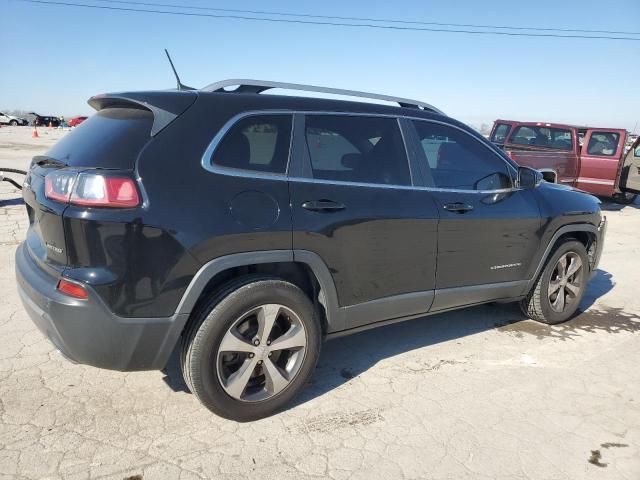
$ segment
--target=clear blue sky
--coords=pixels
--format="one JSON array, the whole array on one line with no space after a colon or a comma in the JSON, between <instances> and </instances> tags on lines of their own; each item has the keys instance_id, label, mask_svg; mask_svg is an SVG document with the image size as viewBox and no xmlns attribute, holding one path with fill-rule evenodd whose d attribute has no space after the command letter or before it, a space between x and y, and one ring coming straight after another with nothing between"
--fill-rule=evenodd
<instances>
[{"instance_id":1,"label":"clear blue sky","mask_svg":"<svg viewBox=\"0 0 640 480\"><path fill-rule=\"evenodd\" d=\"M198 87L225 78L259 78L363 90L420 99L436 105L450 115L475 125L503 117L633 128L640 119L640 42L506 37L268 23L225 19L195 18L42 5L0 0L2 43L0 47L0 109L33 109L43 114L74 114L91 113L85 99L99 92L169 88L175 84L162 49L169 48L184 83ZM300 2L296 1L218 1L188 0L187 4L212 7L269 10L330 15L376 17L443 22L631 31L640 32L640 0L536 0L532 2L455 0L443 1L389 0ZM161 3L181 3L176 0L146 0Z\"/></svg>"}]
</instances>

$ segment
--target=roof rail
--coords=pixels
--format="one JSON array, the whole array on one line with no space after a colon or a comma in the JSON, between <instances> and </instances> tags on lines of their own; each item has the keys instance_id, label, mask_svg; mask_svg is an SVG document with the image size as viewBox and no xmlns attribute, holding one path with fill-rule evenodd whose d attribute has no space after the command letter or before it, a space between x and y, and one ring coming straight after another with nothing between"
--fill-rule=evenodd
<instances>
[{"instance_id":1,"label":"roof rail","mask_svg":"<svg viewBox=\"0 0 640 480\"><path fill-rule=\"evenodd\" d=\"M236 86L237 88L230 92L243 93L261 93L267 90L276 88L329 94L364 98L397 103L402 107L422 109L443 115L445 115L442 111L431 105L423 102L409 99L377 94L341 89L299 84L280 82L245 79L230 79L213 83L199 90L209 92L226 92L228 87Z\"/></svg>"}]
</instances>

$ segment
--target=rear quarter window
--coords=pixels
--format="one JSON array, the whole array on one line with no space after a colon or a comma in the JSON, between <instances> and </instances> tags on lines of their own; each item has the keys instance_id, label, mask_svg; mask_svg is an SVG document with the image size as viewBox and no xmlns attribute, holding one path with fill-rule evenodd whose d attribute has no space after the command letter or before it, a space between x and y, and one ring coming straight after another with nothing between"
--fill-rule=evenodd
<instances>
[{"instance_id":1,"label":"rear quarter window","mask_svg":"<svg viewBox=\"0 0 640 480\"><path fill-rule=\"evenodd\" d=\"M236 122L224 136L214 152L212 158L213 164L223 167L241 170L277 174L286 174L290 147L292 123L292 116L288 114L269 115L265 114L246 117Z\"/></svg>"},{"instance_id":2,"label":"rear quarter window","mask_svg":"<svg viewBox=\"0 0 640 480\"><path fill-rule=\"evenodd\" d=\"M150 133L153 122L153 115L149 110L122 108L109 108L98 112L86 120L66 135L49 150L46 155L73 167L84 167L126 169L133 169L137 158L144 145L150 140Z\"/></svg>"}]
</instances>

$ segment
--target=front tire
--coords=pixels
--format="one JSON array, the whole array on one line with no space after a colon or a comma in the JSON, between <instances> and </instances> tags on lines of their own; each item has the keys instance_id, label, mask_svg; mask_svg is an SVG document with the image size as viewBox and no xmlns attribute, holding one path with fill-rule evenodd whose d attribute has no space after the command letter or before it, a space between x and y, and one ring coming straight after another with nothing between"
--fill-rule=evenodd
<instances>
[{"instance_id":1,"label":"front tire","mask_svg":"<svg viewBox=\"0 0 640 480\"><path fill-rule=\"evenodd\" d=\"M10 123L11 126L17 126L18 124L19 123L15 120L11 120Z\"/></svg>"},{"instance_id":2,"label":"front tire","mask_svg":"<svg viewBox=\"0 0 640 480\"><path fill-rule=\"evenodd\" d=\"M561 323L572 317L576 311L584 294L589 276L589 262L587 253L583 244L575 240L571 239L559 245L549 259L530 293L520 303L522 311L531 319L551 325Z\"/></svg>"},{"instance_id":3,"label":"front tire","mask_svg":"<svg viewBox=\"0 0 640 480\"><path fill-rule=\"evenodd\" d=\"M260 277L250 277L232 282L224 287L195 313L191 326L183 337L181 364L185 381L194 395L211 411L225 418L240 421L250 421L268 416L280 410L299 393L309 380L315 368L320 351L321 331L316 312L310 300L297 286L279 279Z\"/></svg>"}]
</instances>

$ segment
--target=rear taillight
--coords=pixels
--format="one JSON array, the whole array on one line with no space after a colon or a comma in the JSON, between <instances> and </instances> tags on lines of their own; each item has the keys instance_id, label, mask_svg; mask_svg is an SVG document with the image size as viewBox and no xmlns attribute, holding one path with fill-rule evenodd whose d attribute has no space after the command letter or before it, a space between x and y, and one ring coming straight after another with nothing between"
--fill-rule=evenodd
<instances>
[{"instance_id":1,"label":"rear taillight","mask_svg":"<svg viewBox=\"0 0 640 480\"><path fill-rule=\"evenodd\" d=\"M76 298L81 299L88 299L88 293L86 289L82 286L78 284L74 283L62 279L58 281L57 289L66 295Z\"/></svg>"},{"instance_id":2,"label":"rear taillight","mask_svg":"<svg viewBox=\"0 0 640 480\"><path fill-rule=\"evenodd\" d=\"M123 208L135 207L139 205L140 199L135 181L128 177L107 175L100 173L91 173L85 172L79 173L59 170L48 174L45 178L45 196L50 199L76 205L100 207Z\"/></svg>"},{"instance_id":3,"label":"rear taillight","mask_svg":"<svg viewBox=\"0 0 640 480\"><path fill-rule=\"evenodd\" d=\"M66 203L69 201L77 175L77 172L55 171L45 176L45 196L50 199Z\"/></svg>"}]
</instances>

